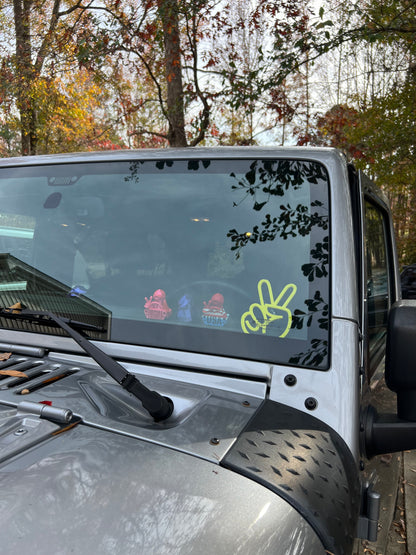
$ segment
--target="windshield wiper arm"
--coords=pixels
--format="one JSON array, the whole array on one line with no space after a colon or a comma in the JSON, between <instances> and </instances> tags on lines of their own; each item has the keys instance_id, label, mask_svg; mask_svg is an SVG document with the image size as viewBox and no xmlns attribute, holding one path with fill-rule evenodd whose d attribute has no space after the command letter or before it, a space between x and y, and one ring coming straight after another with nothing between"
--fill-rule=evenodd
<instances>
[{"instance_id":1,"label":"windshield wiper arm","mask_svg":"<svg viewBox=\"0 0 416 555\"><path fill-rule=\"evenodd\" d=\"M97 330L97 327L58 316L51 312L45 311L34 311L26 309L4 308L0 308L0 317L12 319L26 320L48 326L57 326L64 330L81 346L83 350L95 360L99 366L124 388L140 400L143 406L156 421L160 421L165 420L171 416L174 407L171 399L149 389L117 362L103 351L97 347L73 328L74 323L83 329L92 329Z\"/></svg>"}]
</instances>

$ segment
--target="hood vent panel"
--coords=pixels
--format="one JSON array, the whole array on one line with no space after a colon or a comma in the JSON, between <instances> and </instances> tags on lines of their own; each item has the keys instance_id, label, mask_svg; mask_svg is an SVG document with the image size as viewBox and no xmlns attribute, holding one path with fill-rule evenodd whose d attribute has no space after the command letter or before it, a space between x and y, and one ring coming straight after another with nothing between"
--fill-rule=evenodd
<instances>
[{"instance_id":1,"label":"hood vent panel","mask_svg":"<svg viewBox=\"0 0 416 555\"><path fill-rule=\"evenodd\" d=\"M15 389L14 393L20 395L24 395L40 389L63 378L75 373L78 369L67 367L69 366L57 363L52 363L46 360L29 357L13 356L6 361L0 362L0 370L16 372L22 372L26 376L17 376L0 374L0 390L11 390Z\"/></svg>"}]
</instances>

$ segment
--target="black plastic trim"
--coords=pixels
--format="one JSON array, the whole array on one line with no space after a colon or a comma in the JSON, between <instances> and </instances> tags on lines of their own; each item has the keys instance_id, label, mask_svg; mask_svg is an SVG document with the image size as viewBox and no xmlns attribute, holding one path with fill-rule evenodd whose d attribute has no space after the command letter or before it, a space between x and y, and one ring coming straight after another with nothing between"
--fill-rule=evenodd
<instances>
[{"instance_id":1,"label":"black plastic trim","mask_svg":"<svg viewBox=\"0 0 416 555\"><path fill-rule=\"evenodd\" d=\"M245 476L265 486L290 503L308 522L318 535L326 550L334 554L341 555L351 553L356 532L360 508L360 486L357 466L350 450L341 437L331 428L313 416L270 400L266 400L255 414L225 457L221 462L222 466Z\"/></svg>"}]
</instances>

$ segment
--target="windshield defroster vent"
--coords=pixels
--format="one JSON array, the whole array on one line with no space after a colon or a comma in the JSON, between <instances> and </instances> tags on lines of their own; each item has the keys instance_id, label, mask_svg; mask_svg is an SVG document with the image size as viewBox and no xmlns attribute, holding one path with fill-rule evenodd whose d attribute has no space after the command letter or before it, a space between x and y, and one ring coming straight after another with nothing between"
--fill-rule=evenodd
<instances>
[{"instance_id":1,"label":"windshield defroster vent","mask_svg":"<svg viewBox=\"0 0 416 555\"><path fill-rule=\"evenodd\" d=\"M52 363L46 360L14 355L7 360L0 362L0 390L10 390L15 389L14 393L20 395L24 395L40 389L50 384L68 376L76 372L76 369L57 363Z\"/></svg>"}]
</instances>

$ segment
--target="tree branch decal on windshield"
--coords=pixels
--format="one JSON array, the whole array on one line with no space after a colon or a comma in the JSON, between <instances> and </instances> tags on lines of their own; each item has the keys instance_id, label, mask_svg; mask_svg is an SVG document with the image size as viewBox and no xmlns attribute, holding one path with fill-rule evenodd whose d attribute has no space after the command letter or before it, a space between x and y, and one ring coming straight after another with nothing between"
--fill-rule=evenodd
<instances>
[{"instance_id":1,"label":"tree branch decal on windshield","mask_svg":"<svg viewBox=\"0 0 416 555\"><path fill-rule=\"evenodd\" d=\"M290 315L290 328L299 330L312 327L316 331L329 329L329 304L323 297L322 288L316 289L321 278L328 279L329 255L329 235L321 236L329 229L329 218L327 204L318 198L305 199L305 203L299 202L295 206L288 202L282 202L275 217L272 212L263 213L274 197L284 197L288 190L300 190L306 184L319 186L314 188L308 187L311 196L314 189L318 195L329 179L323 166L313 162L290 160L277 161L256 161L251 164L248 172L242 177L237 178L234 173L230 174L238 182L231 187L234 191L243 193L241 198L233 203L235 207L250 199L254 211L262 213L260 221L250 229L241 231L233 228L228 231L227 236L231 242L231 249L237 259L241 256L243 249L249 245L279 239L284 241L291 238L311 236L318 239L310 249L310 261L302 264L299 270L311 285L316 282L311 292L313 296L303 301L308 311L296 307ZM245 333L262 329L263 334L268 324L270 308L280 297L275 301L270 289L270 302L262 302L259 289L260 303L254 303L242 317L242 328ZM326 363L328 352L328 340L318 337L309 341L310 349L289 359L291 363L301 363L308 366L319 366ZM286 337L289 329L285 330L279 337Z\"/></svg>"},{"instance_id":2,"label":"tree branch decal on windshield","mask_svg":"<svg viewBox=\"0 0 416 555\"><path fill-rule=\"evenodd\" d=\"M309 311L306 313L298 309L294 310L292 321L292 327L298 329L302 329L305 319L307 327L311 327L313 316L321 314L321 318L318 318L319 328L328 330L329 326L328 324L329 308L328 304L322 297L320 291L316 291L313 299L307 299L304 301Z\"/></svg>"},{"instance_id":3,"label":"tree branch decal on windshield","mask_svg":"<svg viewBox=\"0 0 416 555\"><path fill-rule=\"evenodd\" d=\"M329 239L327 235L321 243L317 243L314 249L311 249L311 257L318 262L309 263L302 265L302 271L305 276L308 277L308 281L312 281L316 278L326 277L328 274L327 267L329 263Z\"/></svg>"}]
</instances>

